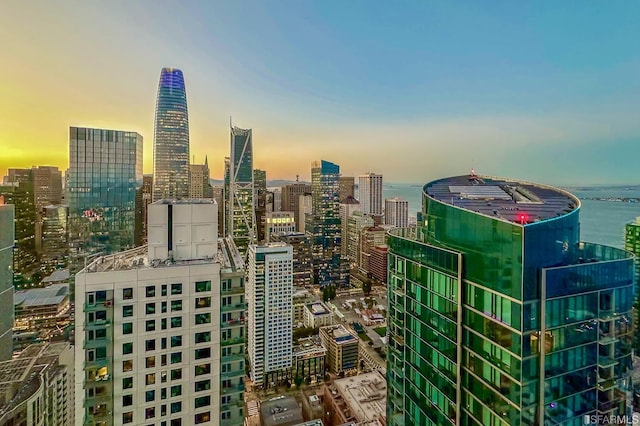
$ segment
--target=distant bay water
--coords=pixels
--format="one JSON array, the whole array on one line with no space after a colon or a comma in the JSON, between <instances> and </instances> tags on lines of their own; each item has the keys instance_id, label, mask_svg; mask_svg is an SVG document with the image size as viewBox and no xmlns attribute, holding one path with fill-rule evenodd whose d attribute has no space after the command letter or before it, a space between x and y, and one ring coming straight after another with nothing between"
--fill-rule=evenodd
<instances>
[{"instance_id":1,"label":"distant bay water","mask_svg":"<svg viewBox=\"0 0 640 426\"><path fill-rule=\"evenodd\" d=\"M584 241L608 245L621 248L624 246L624 228L625 224L634 220L640 215L640 203L634 202L612 201L605 201L604 199L626 198L627 199L640 198L640 186L585 186L583 187L568 187L564 188L581 199L582 205L580 214L581 238ZM409 208L409 215L415 217L417 212L421 210L421 197L423 184L387 183L383 185L383 197L388 198L396 196L408 200Z\"/></svg>"}]
</instances>

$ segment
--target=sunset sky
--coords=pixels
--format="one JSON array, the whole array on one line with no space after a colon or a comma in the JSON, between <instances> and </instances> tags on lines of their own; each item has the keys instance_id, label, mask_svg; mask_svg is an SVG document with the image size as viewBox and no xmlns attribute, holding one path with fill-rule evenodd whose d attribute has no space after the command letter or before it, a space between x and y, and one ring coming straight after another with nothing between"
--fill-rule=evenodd
<instances>
[{"instance_id":1,"label":"sunset sky","mask_svg":"<svg viewBox=\"0 0 640 426\"><path fill-rule=\"evenodd\" d=\"M521 178L553 184L640 183L640 2L523 2L361 1L133 1L60 1L3 1L0 6L0 175L8 168L44 165L68 166L68 127L81 126L137 131L144 136L144 172L152 173L153 122L157 84L162 66L182 68L186 80L191 136L191 152L199 164L207 154L214 179L222 177L223 159L229 152L229 116L238 127L252 128L256 168L266 169L270 179L309 177L311 160L323 158L341 165L343 175L356 175L369 171L382 173L389 182L423 182L439 177L465 173L474 166L478 173Z\"/></svg>"}]
</instances>

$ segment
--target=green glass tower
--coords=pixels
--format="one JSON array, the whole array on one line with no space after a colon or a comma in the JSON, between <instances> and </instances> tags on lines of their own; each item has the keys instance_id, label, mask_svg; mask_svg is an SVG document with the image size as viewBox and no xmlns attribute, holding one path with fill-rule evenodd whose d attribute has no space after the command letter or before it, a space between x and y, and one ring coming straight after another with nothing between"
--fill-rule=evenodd
<instances>
[{"instance_id":1,"label":"green glass tower","mask_svg":"<svg viewBox=\"0 0 640 426\"><path fill-rule=\"evenodd\" d=\"M631 315L634 274L632 254L615 248L579 242L579 200L571 194L545 185L471 175L436 180L424 186L422 220L415 229L392 230L389 240L389 282L388 425L584 425L585 416L628 414L631 385Z\"/></svg>"},{"instance_id":2,"label":"green glass tower","mask_svg":"<svg viewBox=\"0 0 640 426\"><path fill-rule=\"evenodd\" d=\"M636 220L625 225L625 249L635 255L638 260L640 257L640 216ZM640 299L638 296L638 289L636 288L634 302L635 312L634 323L636 327L636 330L639 330L640 324ZM636 353L640 353L640 338L639 333L635 333L633 345ZM638 285L638 279L640 275L640 263L637 260L635 274L636 286Z\"/></svg>"}]
</instances>

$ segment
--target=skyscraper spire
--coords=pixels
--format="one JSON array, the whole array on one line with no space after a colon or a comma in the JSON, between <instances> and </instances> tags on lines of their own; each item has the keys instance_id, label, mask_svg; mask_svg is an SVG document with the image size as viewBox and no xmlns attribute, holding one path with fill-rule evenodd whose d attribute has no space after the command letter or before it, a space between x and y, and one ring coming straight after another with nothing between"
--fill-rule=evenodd
<instances>
[{"instance_id":1,"label":"skyscraper spire","mask_svg":"<svg viewBox=\"0 0 640 426\"><path fill-rule=\"evenodd\" d=\"M181 70L173 68L162 68L157 97L154 134L154 168L153 201L165 198L186 198L189 193L189 128L186 92L183 74Z\"/></svg>"}]
</instances>

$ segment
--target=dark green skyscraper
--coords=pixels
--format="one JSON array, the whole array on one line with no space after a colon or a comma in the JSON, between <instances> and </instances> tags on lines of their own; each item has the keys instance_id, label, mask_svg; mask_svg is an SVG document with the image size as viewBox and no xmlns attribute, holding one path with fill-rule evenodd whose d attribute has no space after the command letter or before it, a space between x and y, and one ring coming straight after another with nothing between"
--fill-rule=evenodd
<instances>
[{"instance_id":1,"label":"dark green skyscraper","mask_svg":"<svg viewBox=\"0 0 640 426\"><path fill-rule=\"evenodd\" d=\"M610 247L579 242L579 199L565 191L536 184L471 175L433 181L423 187L423 218L414 231L393 230L389 239L389 284L388 425L584 425L585 415L625 415L630 394L632 324L633 260L628 252Z\"/></svg>"}]
</instances>

